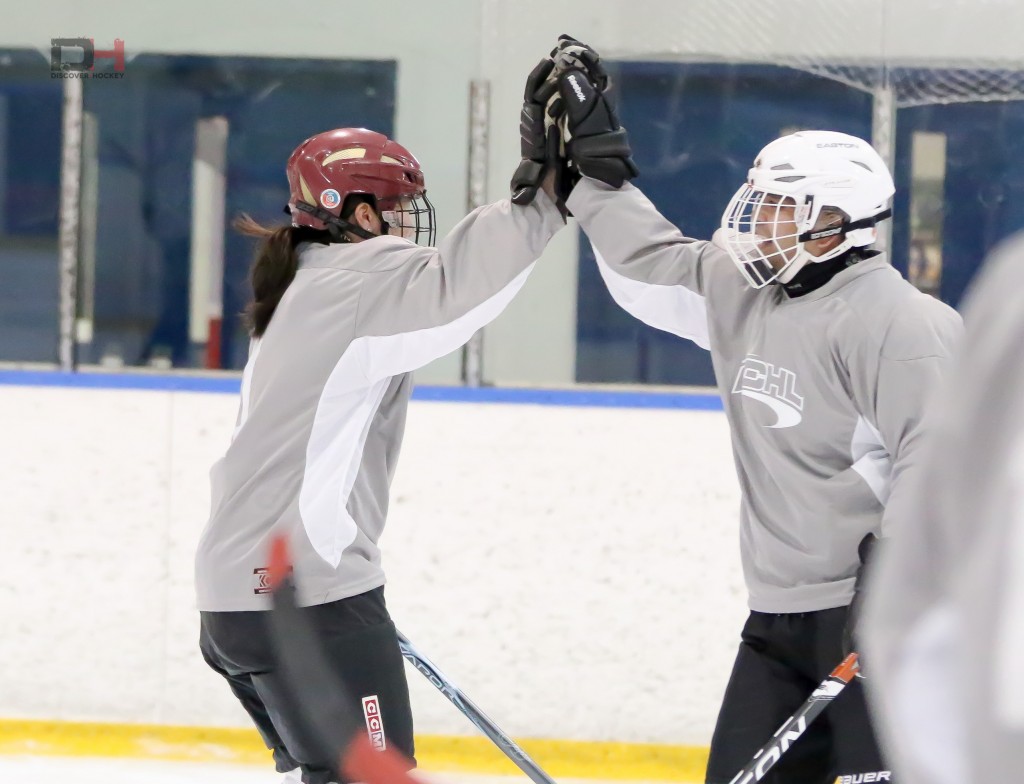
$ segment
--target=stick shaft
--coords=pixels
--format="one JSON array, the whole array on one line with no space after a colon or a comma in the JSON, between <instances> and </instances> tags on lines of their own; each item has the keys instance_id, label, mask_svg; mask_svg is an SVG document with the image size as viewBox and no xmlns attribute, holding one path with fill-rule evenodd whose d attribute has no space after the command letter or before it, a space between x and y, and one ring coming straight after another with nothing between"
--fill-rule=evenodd
<instances>
[{"instance_id":1,"label":"stick shaft","mask_svg":"<svg viewBox=\"0 0 1024 784\"><path fill-rule=\"evenodd\" d=\"M466 696L425 656L400 632L397 632L402 656L442 693L451 702L487 737L536 784L555 784L554 780L543 771L516 742L508 736Z\"/></svg>"},{"instance_id":2,"label":"stick shaft","mask_svg":"<svg viewBox=\"0 0 1024 784\"><path fill-rule=\"evenodd\" d=\"M857 654L851 654L833 670L796 712L776 731L771 740L758 750L751 761L733 778L730 784L750 784L761 780L806 730L809 725L815 720L856 675L858 668Z\"/></svg>"}]
</instances>

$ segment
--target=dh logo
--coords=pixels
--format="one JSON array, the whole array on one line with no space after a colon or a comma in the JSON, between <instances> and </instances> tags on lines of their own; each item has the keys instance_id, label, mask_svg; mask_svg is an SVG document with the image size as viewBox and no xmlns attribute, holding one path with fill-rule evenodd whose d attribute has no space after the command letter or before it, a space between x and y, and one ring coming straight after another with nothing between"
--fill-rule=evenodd
<instances>
[{"instance_id":1,"label":"dh logo","mask_svg":"<svg viewBox=\"0 0 1024 784\"><path fill-rule=\"evenodd\" d=\"M777 419L776 423L765 426L771 428L789 428L801 423L804 398L796 393L796 375L791 371L760 360L754 355L748 355L744 360L737 375L732 392L757 400L767 405L775 412Z\"/></svg>"},{"instance_id":2,"label":"dh logo","mask_svg":"<svg viewBox=\"0 0 1024 784\"><path fill-rule=\"evenodd\" d=\"M123 73L125 69L125 57L124 40L115 38L112 50L95 49L94 40L89 38L53 38L51 42L51 72L93 72L96 59L114 60L114 72Z\"/></svg>"}]
</instances>

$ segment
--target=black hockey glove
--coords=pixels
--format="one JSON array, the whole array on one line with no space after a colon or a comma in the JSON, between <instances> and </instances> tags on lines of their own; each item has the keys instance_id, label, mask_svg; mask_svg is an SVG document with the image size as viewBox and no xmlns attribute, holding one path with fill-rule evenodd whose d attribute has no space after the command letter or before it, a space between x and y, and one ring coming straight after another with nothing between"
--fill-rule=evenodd
<instances>
[{"instance_id":1,"label":"black hockey glove","mask_svg":"<svg viewBox=\"0 0 1024 784\"><path fill-rule=\"evenodd\" d=\"M554 167L556 173L556 188L566 164L559 154L559 131L554 119L547 114L546 107L556 96L558 86L549 78L554 68L554 63L549 57L539 62L527 78L520 124L521 148L522 159L511 180L511 201L518 205L528 205L533 201L546 173ZM564 210L564 205L560 203L559 207Z\"/></svg>"},{"instance_id":2,"label":"black hockey glove","mask_svg":"<svg viewBox=\"0 0 1024 784\"><path fill-rule=\"evenodd\" d=\"M552 102L549 113L561 122L564 113L563 135L570 171L599 180L613 187L620 187L627 181L637 176L639 172L633 160L626 130L620 126L612 103L590 79L584 70L571 68L557 76L561 102Z\"/></svg>"},{"instance_id":3,"label":"black hockey glove","mask_svg":"<svg viewBox=\"0 0 1024 784\"><path fill-rule=\"evenodd\" d=\"M849 608L846 623L844 627L842 643L844 657L856 652L860 654L857 634L864 594L864 587L865 575L869 564L879 540L874 533L869 533L861 541L858 548L858 554L861 562L855 577L854 596ZM859 655L859 668L858 677L864 677L864 663L863 656Z\"/></svg>"},{"instance_id":4,"label":"black hockey glove","mask_svg":"<svg viewBox=\"0 0 1024 784\"><path fill-rule=\"evenodd\" d=\"M552 51L550 56L554 63L556 76L564 71L572 69L583 70L598 90L603 93L609 88L610 80L601 60L599 53L591 47L566 34L559 36L558 44Z\"/></svg>"}]
</instances>

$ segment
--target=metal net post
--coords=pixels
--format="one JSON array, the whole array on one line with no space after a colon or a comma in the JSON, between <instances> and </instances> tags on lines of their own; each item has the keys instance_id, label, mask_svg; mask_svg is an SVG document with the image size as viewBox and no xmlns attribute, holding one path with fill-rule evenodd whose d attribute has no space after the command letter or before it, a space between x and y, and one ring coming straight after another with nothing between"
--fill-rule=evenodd
<instances>
[{"instance_id":1,"label":"metal net post","mask_svg":"<svg viewBox=\"0 0 1024 784\"><path fill-rule=\"evenodd\" d=\"M467 210L471 211L487 202L487 178L489 127L490 81L480 79L471 81L470 86L469 137L468 164ZM462 381L466 386L477 387L481 385L483 378L483 329L473 335L463 349L462 356Z\"/></svg>"},{"instance_id":2,"label":"metal net post","mask_svg":"<svg viewBox=\"0 0 1024 784\"><path fill-rule=\"evenodd\" d=\"M60 200L58 252L59 276L59 335L58 356L61 370L69 372L76 368L76 326L79 261L79 245L83 112L83 80L76 78L64 79Z\"/></svg>"},{"instance_id":3,"label":"metal net post","mask_svg":"<svg viewBox=\"0 0 1024 784\"><path fill-rule=\"evenodd\" d=\"M887 78L884 77L882 85L873 91L872 116L872 144L895 177L895 156L897 105L895 93ZM877 239L875 244L878 249L887 252L891 252L892 220L880 222L877 227Z\"/></svg>"}]
</instances>

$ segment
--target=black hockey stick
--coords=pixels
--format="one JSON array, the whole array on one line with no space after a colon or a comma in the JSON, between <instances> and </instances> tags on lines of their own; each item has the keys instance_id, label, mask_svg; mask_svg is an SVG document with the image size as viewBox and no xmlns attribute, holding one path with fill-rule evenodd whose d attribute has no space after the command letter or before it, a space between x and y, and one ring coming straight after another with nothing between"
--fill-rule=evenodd
<instances>
[{"instance_id":1,"label":"black hockey stick","mask_svg":"<svg viewBox=\"0 0 1024 784\"><path fill-rule=\"evenodd\" d=\"M287 687L287 704L280 706L318 759L326 766L350 780L376 784L420 784L420 780L407 773L413 763L392 749L379 750L372 745L367 728L353 707L354 703L345 686L329 666L318 635L306 616L297 606L285 539L280 537L273 542L269 570L270 583L273 589L273 609L269 614L272 643L276 656L275 674L282 678Z\"/></svg>"},{"instance_id":2,"label":"black hockey stick","mask_svg":"<svg viewBox=\"0 0 1024 784\"><path fill-rule=\"evenodd\" d=\"M406 660L425 677L450 701L487 737L536 784L555 784L554 780L549 776L508 736L446 677L440 671L435 665L413 646L407 637L398 631L398 637L401 651Z\"/></svg>"},{"instance_id":3,"label":"black hockey stick","mask_svg":"<svg viewBox=\"0 0 1024 784\"><path fill-rule=\"evenodd\" d=\"M858 654L851 654L832 671L797 711L776 731L771 740L760 749L749 763L731 780L730 784L748 784L762 780L767 773L779 760L815 719L850 682L856 676L858 669Z\"/></svg>"}]
</instances>

